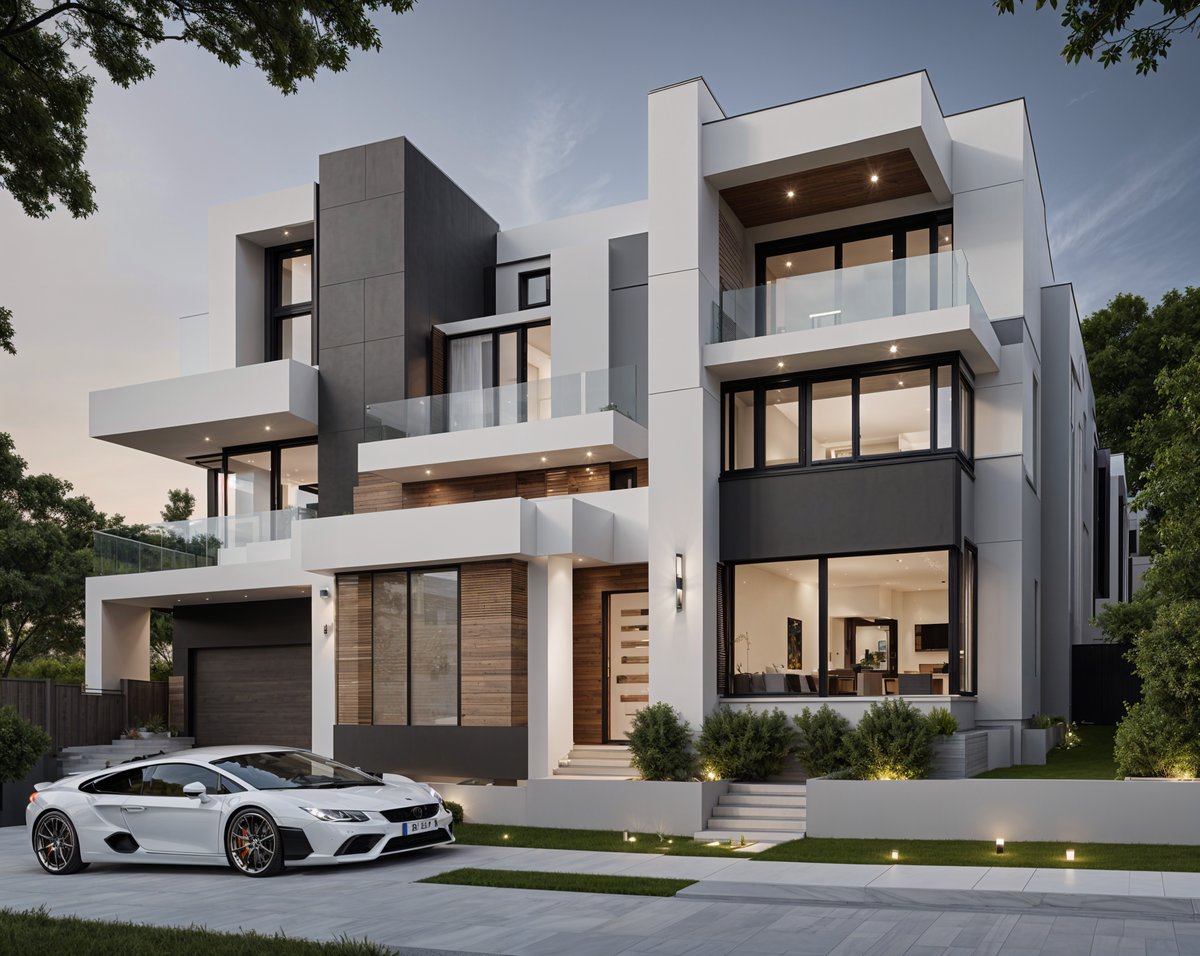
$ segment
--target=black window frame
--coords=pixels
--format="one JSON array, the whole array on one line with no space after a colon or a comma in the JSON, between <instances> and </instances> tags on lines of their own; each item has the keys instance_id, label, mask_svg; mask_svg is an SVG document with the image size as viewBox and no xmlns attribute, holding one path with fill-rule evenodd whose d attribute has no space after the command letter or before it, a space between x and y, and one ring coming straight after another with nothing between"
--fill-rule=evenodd
<instances>
[{"instance_id":1,"label":"black window frame","mask_svg":"<svg viewBox=\"0 0 1200 956\"><path fill-rule=\"evenodd\" d=\"M516 385L523 385L528 383L528 333L530 329L547 327L553 329L552 319L542 319L533 322L513 324L446 337L443 359L443 380L446 384L446 394L455 394L461 391L474 391L475 389L457 390L451 375L451 364L452 342L459 340L491 335L492 339L491 360L491 386L485 386L496 390L500 375L500 340L503 335L517 333L517 372ZM528 392L519 390L518 423L528 421ZM494 394L494 411L499 422L499 404L503 398L497 390ZM442 404L443 414L448 413L448 406ZM551 345L553 349L553 330Z\"/></svg>"},{"instance_id":2,"label":"black window frame","mask_svg":"<svg viewBox=\"0 0 1200 956\"><path fill-rule=\"evenodd\" d=\"M721 404L721 477L766 474L815 468L826 469L928 457L956 455L973 475L974 457L974 373L960 353L944 353L938 355L806 372L797 372L722 383ZM930 380L930 448L862 456L859 446L860 379L908 371L928 371ZM844 380L851 381L851 457L813 460L811 445L813 384ZM802 407L798 416L799 442L799 461L767 466L765 460L765 414L767 393L775 389L797 387ZM729 415L734 394L750 391L754 397L754 416L753 465L735 469L736 421ZM951 407L950 448L938 448L938 368L949 367L951 371L950 392ZM961 448L963 399L970 399L966 408L969 449Z\"/></svg>"},{"instance_id":3,"label":"black window frame","mask_svg":"<svg viewBox=\"0 0 1200 956\"><path fill-rule=\"evenodd\" d=\"M634 489L638 487L637 472L637 467L627 467L629 468L610 469L610 490L623 490ZM629 483L622 483L627 480Z\"/></svg>"},{"instance_id":4,"label":"black window frame","mask_svg":"<svg viewBox=\"0 0 1200 956\"><path fill-rule=\"evenodd\" d=\"M106 774L89 781L80 786L80 791L97 795L118 796L140 796L145 786L146 773L147 767L126 768L113 768L112 772ZM117 776L136 772L141 775L140 783L136 792L131 791L119 792L99 790L98 785Z\"/></svg>"},{"instance_id":5,"label":"black window frame","mask_svg":"<svg viewBox=\"0 0 1200 956\"><path fill-rule=\"evenodd\" d=\"M223 485L224 493L222 497L224 516L229 517L229 490L228 486L230 458L250 454L266 452L270 454L271 462L271 474L270 511L282 510L282 453L283 449L318 445L318 438L314 436L227 447L221 451L219 476L217 480ZM303 490L319 495L319 481L318 483L301 486Z\"/></svg>"},{"instance_id":6,"label":"black window frame","mask_svg":"<svg viewBox=\"0 0 1200 956\"><path fill-rule=\"evenodd\" d=\"M310 298L304 302L282 305L282 267L285 260L309 255L313 261L312 282L316 283L315 252L313 239L270 248L266 252L266 268L267 272L266 295L265 342L264 349L265 361L274 361L282 359L282 324L284 320L309 314L312 322L311 353L308 364L313 365L317 363L318 346L316 316L314 305L315 297L310 289Z\"/></svg>"},{"instance_id":7,"label":"black window frame","mask_svg":"<svg viewBox=\"0 0 1200 956\"><path fill-rule=\"evenodd\" d=\"M551 269L547 267L526 271L518 273L518 310L522 311L533 308L547 307L551 305ZM544 301L529 301L529 280L544 277L546 281L546 295Z\"/></svg>"}]
</instances>

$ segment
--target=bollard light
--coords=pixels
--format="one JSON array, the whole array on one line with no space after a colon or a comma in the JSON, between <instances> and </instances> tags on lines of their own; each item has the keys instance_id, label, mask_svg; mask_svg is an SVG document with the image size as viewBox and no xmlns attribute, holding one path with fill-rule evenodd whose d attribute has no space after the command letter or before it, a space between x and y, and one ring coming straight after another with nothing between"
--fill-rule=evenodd
<instances>
[{"instance_id":1,"label":"bollard light","mask_svg":"<svg viewBox=\"0 0 1200 956\"><path fill-rule=\"evenodd\" d=\"M1005 846L1005 842L1003 838L998 838L995 842L995 854L1000 855L1004 853Z\"/></svg>"},{"instance_id":2,"label":"bollard light","mask_svg":"<svg viewBox=\"0 0 1200 956\"><path fill-rule=\"evenodd\" d=\"M1075 862L1075 849L1067 849L1065 853L1065 857L1067 862Z\"/></svg>"}]
</instances>

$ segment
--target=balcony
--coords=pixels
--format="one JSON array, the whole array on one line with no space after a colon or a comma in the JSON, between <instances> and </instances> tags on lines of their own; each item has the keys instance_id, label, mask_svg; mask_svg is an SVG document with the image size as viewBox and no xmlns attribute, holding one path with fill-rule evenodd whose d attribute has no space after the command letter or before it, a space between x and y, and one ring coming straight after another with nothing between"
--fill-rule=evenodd
<instances>
[{"instance_id":1,"label":"balcony","mask_svg":"<svg viewBox=\"0 0 1200 956\"><path fill-rule=\"evenodd\" d=\"M186 569L284 559L290 556L290 543L295 522L315 517L308 509L294 508L277 511L159 523L143 527L114 529L94 532L93 555L93 575L102 576Z\"/></svg>"},{"instance_id":2,"label":"balcony","mask_svg":"<svg viewBox=\"0 0 1200 956\"><path fill-rule=\"evenodd\" d=\"M92 392L90 396L89 436L185 463L232 446L310 436L316 433L318 369L292 360L283 360L235 367Z\"/></svg>"},{"instance_id":3,"label":"balcony","mask_svg":"<svg viewBox=\"0 0 1200 956\"><path fill-rule=\"evenodd\" d=\"M705 340L705 364L723 380L766 374L782 369L794 371L956 351L964 353L976 373L996 371L1000 348L987 315L973 288L963 250L956 250L785 278L758 287L726 291L714 302Z\"/></svg>"},{"instance_id":4,"label":"balcony","mask_svg":"<svg viewBox=\"0 0 1200 956\"><path fill-rule=\"evenodd\" d=\"M536 469L586 462L617 461L647 457L645 382L635 366L598 370L485 389L428 396L366 406L366 437L359 449L359 471L378 474L396 481L423 480Z\"/></svg>"}]
</instances>

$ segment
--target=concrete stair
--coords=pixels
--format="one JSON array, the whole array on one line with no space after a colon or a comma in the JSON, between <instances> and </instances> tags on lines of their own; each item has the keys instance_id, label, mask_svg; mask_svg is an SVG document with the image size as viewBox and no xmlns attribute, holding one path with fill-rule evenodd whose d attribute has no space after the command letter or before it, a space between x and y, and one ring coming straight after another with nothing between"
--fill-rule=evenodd
<instances>
[{"instance_id":1,"label":"concrete stair","mask_svg":"<svg viewBox=\"0 0 1200 956\"><path fill-rule=\"evenodd\" d=\"M152 756L162 753L173 753L194 748L194 738L188 737L154 738L112 740L111 744L70 747L64 748L58 755L62 776L109 768L134 759Z\"/></svg>"},{"instance_id":2,"label":"concrete stair","mask_svg":"<svg viewBox=\"0 0 1200 956\"><path fill-rule=\"evenodd\" d=\"M806 784L768 783L757 784L732 783L728 792L719 798L705 829L694 834L696 840L707 841L740 842L743 836L750 843L777 843L802 838L806 831Z\"/></svg>"},{"instance_id":3,"label":"concrete stair","mask_svg":"<svg viewBox=\"0 0 1200 956\"><path fill-rule=\"evenodd\" d=\"M639 775L631 765L628 745L589 745L574 747L553 771L554 776L624 779L635 778Z\"/></svg>"}]
</instances>

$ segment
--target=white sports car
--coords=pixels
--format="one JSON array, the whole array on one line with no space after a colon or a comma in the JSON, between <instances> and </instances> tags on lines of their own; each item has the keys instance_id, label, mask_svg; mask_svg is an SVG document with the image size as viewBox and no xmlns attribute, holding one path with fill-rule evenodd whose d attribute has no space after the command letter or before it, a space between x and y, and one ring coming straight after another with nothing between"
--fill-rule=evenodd
<instances>
[{"instance_id":1,"label":"white sports car","mask_svg":"<svg viewBox=\"0 0 1200 956\"><path fill-rule=\"evenodd\" d=\"M427 785L390 776L387 782L309 752L288 748L233 746L195 749L129 763L36 786L26 810L26 822L38 862L50 874L72 874L95 862L227 864L242 874L258 877L278 874L284 866L358 862L407 851L454 842L452 816L437 791Z\"/></svg>"}]
</instances>

